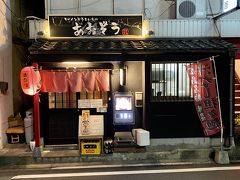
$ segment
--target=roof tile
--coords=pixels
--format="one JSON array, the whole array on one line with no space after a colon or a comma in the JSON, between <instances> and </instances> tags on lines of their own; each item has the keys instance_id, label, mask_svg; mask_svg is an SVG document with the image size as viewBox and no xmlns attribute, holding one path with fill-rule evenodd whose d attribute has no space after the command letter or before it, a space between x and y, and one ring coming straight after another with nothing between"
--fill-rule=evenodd
<instances>
[{"instance_id":1,"label":"roof tile","mask_svg":"<svg viewBox=\"0 0 240 180\"><path fill-rule=\"evenodd\" d=\"M115 52L122 53L120 52L131 51L135 52L142 51L146 53L154 51L170 51L168 50L177 51L182 51L189 50L193 51L208 50L226 50L234 48L232 44L220 39L161 39L155 38L157 39L110 39L112 40L106 39L89 39L67 40L44 40L33 42L29 49L31 54L53 53L63 54L67 52L75 54L80 54L85 52L89 53L96 52L107 52L111 53Z\"/></svg>"}]
</instances>

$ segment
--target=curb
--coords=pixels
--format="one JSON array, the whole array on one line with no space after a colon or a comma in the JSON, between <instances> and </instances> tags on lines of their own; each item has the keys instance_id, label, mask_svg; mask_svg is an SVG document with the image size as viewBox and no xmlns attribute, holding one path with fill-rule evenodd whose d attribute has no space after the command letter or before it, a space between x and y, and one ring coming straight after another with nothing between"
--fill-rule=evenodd
<instances>
[{"instance_id":1,"label":"curb","mask_svg":"<svg viewBox=\"0 0 240 180\"><path fill-rule=\"evenodd\" d=\"M136 162L132 162L124 164L125 163L119 164L112 164L96 163L92 163L92 165L89 165L89 163L72 163L52 164L37 164L17 165L10 165L10 167L14 167L13 169L19 170L20 169L33 169L31 170L38 169L44 169L59 170L63 170L82 169L93 169L112 168L131 167L142 167L161 166L168 166L187 165L198 165L215 164L213 161L211 162L178 162L160 163L148 162L144 163Z\"/></svg>"}]
</instances>

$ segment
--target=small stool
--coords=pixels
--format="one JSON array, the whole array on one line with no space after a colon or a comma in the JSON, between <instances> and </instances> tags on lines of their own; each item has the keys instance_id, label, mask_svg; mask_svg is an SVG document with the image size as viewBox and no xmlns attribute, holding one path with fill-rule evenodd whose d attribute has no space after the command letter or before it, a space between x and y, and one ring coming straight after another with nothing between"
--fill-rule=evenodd
<instances>
[{"instance_id":1,"label":"small stool","mask_svg":"<svg viewBox=\"0 0 240 180\"><path fill-rule=\"evenodd\" d=\"M8 143L23 143L25 142L24 137L24 128L21 126L17 126L19 127L12 127L7 129L6 132L8 139Z\"/></svg>"}]
</instances>

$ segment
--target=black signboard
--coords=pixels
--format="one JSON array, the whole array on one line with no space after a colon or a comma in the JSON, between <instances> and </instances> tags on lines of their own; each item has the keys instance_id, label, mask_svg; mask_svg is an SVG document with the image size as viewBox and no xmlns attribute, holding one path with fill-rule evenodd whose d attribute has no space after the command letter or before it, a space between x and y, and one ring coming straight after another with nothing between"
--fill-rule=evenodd
<instances>
[{"instance_id":1,"label":"black signboard","mask_svg":"<svg viewBox=\"0 0 240 180\"><path fill-rule=\"evenodd\" d=\"M50 37L72 37L70 38L77 37L95 37L122 36L142 36L142 15L126 16L60 16L50 15L49 17Z\"/></svg>"}]
</instances>

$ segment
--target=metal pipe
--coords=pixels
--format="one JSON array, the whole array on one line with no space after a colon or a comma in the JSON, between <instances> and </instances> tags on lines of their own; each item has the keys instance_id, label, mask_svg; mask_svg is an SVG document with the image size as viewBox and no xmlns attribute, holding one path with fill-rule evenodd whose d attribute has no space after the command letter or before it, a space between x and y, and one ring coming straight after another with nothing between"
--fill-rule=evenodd
<instances>
[{"instance_id":1,"label":"metal pipe","mask_svg":"<svg viewBox=\"0 0 240 180\"><path fill-rule=\"evenodd\" d=\"M235 68L234 70L235 64L234 66L235 62L235 59L233 54L230 59L229 70L230 68L229 81L230 85L229 100L229 119L230 117L229 124L229 146L230 148L234 146L235 146L233 135L234 129L233 122L234 124L234 115L233 117L234 111L234 96L235 98L234 93L234 74Z\"/></svg>"},{"instance_id":2,"label":"metal pipe","mask_svg":"<svg viewBox=\"0 0 240 180\"><path fill-rule=\"evenodd\" d=\"M222 115L221 110L222 112L221 108L221 104L220 99L219 97L218 101L220 117L221 134L221 151L223 151L223 128ZM220 96L219 93L218 79L217 76L216 66L214 57L211 58L211 59L213 63L214 67L214 71L216 84L217 95Z\"/></svg>"}]
</instances>

